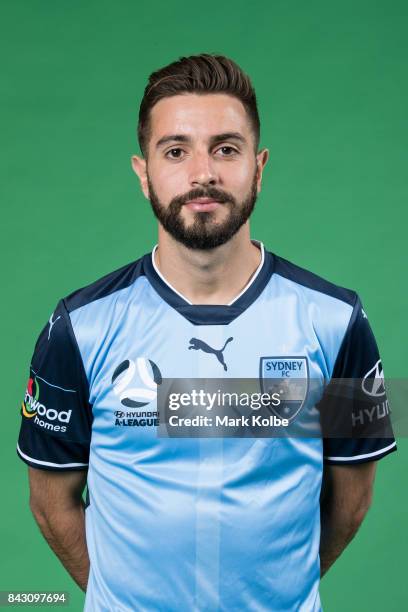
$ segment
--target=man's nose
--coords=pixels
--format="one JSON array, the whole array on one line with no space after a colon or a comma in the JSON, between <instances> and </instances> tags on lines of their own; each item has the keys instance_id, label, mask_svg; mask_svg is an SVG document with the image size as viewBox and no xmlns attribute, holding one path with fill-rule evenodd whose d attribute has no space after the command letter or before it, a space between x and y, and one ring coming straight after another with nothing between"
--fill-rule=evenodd
<instances>
[{"instance_id":1,"label":"man's nose","mask_svg":"<svg viewBox=\"0 0 408 612\"><path fill-rule=\"evenodd\" d=\"M194 186L203 185L215 185L218 181L217 173L214 165L214 161L209 154L201 153L202 154L197 154L192 158L190 168L190 184Z\"/></svg>"}]
</instances>

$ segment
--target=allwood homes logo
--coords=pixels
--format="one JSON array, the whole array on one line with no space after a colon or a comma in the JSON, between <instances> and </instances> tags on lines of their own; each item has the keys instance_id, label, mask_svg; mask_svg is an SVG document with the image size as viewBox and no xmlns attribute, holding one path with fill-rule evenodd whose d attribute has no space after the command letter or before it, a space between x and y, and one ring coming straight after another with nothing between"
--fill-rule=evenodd
<instances>
[{"instance_id":1,"label":"allwood homes logo","mask_svg":"<svg viewBox=\"0 0 408 612\"><path fill-rule=\"evenodd\" d=\"M23 416L28 419L34 419L35 424L45 429L58 432L64 433L71 418L72 410L64 411L58 411L51 408L47 408L44 404L40 402L40 385L37 377L30 377L28 381L27 388L21 410ZM57 421L62 424L54 423Z\"/></svg>"}]
</instances>

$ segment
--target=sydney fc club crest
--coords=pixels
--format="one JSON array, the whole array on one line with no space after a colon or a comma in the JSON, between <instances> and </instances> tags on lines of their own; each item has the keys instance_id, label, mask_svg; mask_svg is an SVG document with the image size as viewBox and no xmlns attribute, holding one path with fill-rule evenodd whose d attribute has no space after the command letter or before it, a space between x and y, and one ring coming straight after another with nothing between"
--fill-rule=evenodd
<instances>
[{"instance_id":1,"label":"sydney fc club crest","mask_svg":"<svg viewBox=\"0 0 408 612\"><path fill-rule=\"evenodd\" d=\"M260 358L260 384L262 392L270 394L278 393L281 400L280 405L270 407L278 417L288 419L291 423L302 409L308 393L309 381L308 361L306 357L274 356L273 357L265 356Z\"/></svg>"}]
</instances>

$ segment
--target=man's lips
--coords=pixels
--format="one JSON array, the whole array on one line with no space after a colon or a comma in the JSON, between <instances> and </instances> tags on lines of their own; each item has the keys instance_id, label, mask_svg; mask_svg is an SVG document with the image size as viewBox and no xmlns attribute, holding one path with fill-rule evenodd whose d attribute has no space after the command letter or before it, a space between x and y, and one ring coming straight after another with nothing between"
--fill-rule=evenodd
<instances>
[{"instance_id":1,"label":"man's lips","mask_svg":"<svg viewBox=\"0 0 408 612\"><path fill-rule=\"evenodd\" d=\"M207 212L215 210L222 203L212 198L198 198L189 201L184 205L191 210L197 212Z\"/></svg>"}]
</instances>

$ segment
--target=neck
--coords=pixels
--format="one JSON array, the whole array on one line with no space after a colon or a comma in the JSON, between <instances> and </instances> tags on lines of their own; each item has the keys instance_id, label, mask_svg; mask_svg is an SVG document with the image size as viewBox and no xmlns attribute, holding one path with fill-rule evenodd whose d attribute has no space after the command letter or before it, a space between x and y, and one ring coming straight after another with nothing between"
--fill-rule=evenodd
<instances>
[{"instance_id":1,"label":"neck","mask_svg":"<svg viewBox=\"0 0 408 612\"><path fill-rule=\"evenodd\" d=\"M175 240L159 225L159 232L158 247L155 252L154 262L161 276L179 293L192 304L228 304L234 300L246 286L258 268L261 260L261 250L250 241L248 222L240 229L228 243L208 251L190 249Z\"/></svg>"}]
</instances>

